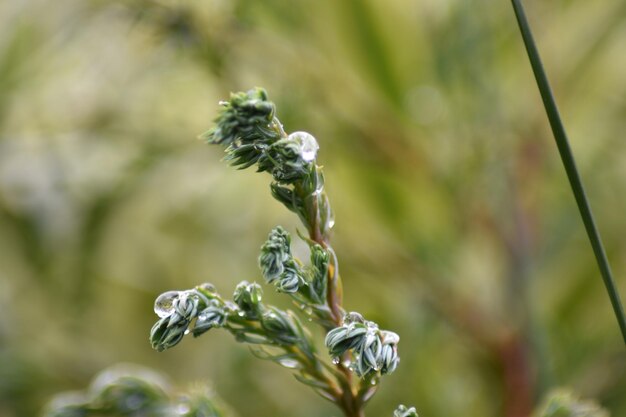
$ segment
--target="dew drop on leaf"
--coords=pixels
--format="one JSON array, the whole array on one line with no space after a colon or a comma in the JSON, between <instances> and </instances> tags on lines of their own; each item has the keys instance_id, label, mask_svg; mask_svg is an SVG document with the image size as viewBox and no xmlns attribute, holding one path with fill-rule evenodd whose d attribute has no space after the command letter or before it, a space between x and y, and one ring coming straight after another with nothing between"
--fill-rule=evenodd
<instances>
[{"instance_id":1,"label":"dew drop on leaf","mask_svg":"<svg viewBox=\"0 0 626 417\"><path fill-rule=\"evenodd\" d=\"M283 358L278 361L283 367L291 369L294 369L299 367L299 363L296 360L287 358Z\"/></svg>"},{"instance_id":2,"label":"dew drop on leaf","mask_svg":"<svg viewBox=\"0 0 626 417\"><path fill-rule=\"evenodd\" d=\"M306 132L295 132L289 135L289 139L297 140L300 144L300 151L302 159L306 162L311 162L315 160L319 146L315 138L310 134Z\"/></svg>"},{"instance_id":3,"label":"dew drop on leaf","mask_svg":"<svg viewBox=\"0 0 626 417\"><path fill-rule=\"evenodd\" d=\"M340 363L340 359L339 357L336 357L332 358L332 363L336 365L338 365Z\"/></svg>"},{"instance_id":4,"label":"dew drop on leaf","mask_svg":"<svg viewBox=\"0 0 626 417\"><path fill-rule=\"evenodd\" d=\"M199 288L204 291L208 293L214 294L217 292L215 287L213 284L209 283L204 283L200 285L199 284Z\"/></svg>"},{"instance_id":5,"label":"dew drop on leaf","mask_svg":"<svg viewBox=\"0 0 626 417\"><path fill-rule=\"evenodd\" d=\"M161 294L155 301L154 308L154 312L161 318L167 317L171 315L174 310L174 302L180 295L178 291L168 291Z\"/></svg>"}]
</instances>

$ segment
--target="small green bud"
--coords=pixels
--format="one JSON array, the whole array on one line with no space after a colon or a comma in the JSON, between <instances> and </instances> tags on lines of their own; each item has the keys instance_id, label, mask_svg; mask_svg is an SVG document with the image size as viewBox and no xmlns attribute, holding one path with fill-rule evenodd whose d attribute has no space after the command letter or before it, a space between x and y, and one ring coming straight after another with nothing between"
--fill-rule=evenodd
<instances>
[{"instance_id":1,"label":"small green bud","mask_svg":"<svg viewBox=\"0 0 626 417\"><path fill-rule=\"evenodd\" d=\"M279 278L284 271L284 263L291 259L291 252L290 245L291 239L289 234L282 227L278 226L270 232L267 241L263 244L259 258L259 264L263 275L267 282L271 284Z\"/></svg>"},{"instance_id":2,"label":"small green bud","mask_svg":"<svg viewBox=\"0 0 626 417\"><path fill-rule=\"evenodd\" d=\"M294 191L287 187L282 186L277 183L272 183L270 186L272 195L275 199L283 204L288 209L293 212L297 213L302 210L303 202Z\"/></svg>"},{"instance_id":3,"label":"small green bud","mask_svg":"<svg viewBox=\"0 0 626 417\"><path fill-rule=\"evenodd\" d=\"M226 318L226 314L221 304L216 300L211 300L208 307L201 311L198 315L192 330L194 337L198 336L213 328L223 327Z\"/></svg>"},{"instance_id":4,"label":"small green bud","mask_svg":"<svg viewBox=\"0 0 626 417\"><path fill-rule=\"evenodd\" d=\"M152 347L159 352L170 348L178 344L182 340L190 322L189 320L181 320L177 322L177 325L171 326L169 317L159 319L152 328L150 334L150 339Z\"/></svg>"},{"instance_id":5,"label":"small green bud","mask_svg":"<svg viewBox=\"0 0 626 417\"><path fill-rule=\"evenodd\" d=\"M341 326L329 331L325 339L325 344L329 350L331 356L336 357L341 355L351 349L358 347L362 342L363 337L367 332L365 325L361 324L348 327L346 326Z\"/></svg>"},{"instance_id":6,"label":"small green bud","mask_svg":"<svg viewBox=\"0 0 626 417\"><path fill-rule=\"evenodd\" d=\"M265 153L258 161L258 170L270 172L276 181L281 184L292 184L305 178L310 172L313 166L312 162L303 159L302 152L302 146L300 141L291 137L278 140L266 149Z\"/></svg>"},{"instance_id":7,"label":"small green bud","mask_svg":"<svg viewBox=\"0 0 626 417\"><path fill-rule=\"evenodd\" d=\"M403 405L399 405L397 409L394 412L394 417L418 417L418 415L415 408L414 407L408 408L407 407Z\"/></svg>"},{"instance_id":8,"label":"small green bud","mask_svg":"<svg viewBox=\"0 0 626 417\"><path fill-rule=\"evenodd\" d=\"M261 287L255 283L248 283L246 280L238 284L234 292L233 300L249 319L255 319L259 317L261 307L262 293Z\"/></svg>"},{"instance_id":9,"label":"small green bud","mask_svg":"<svg viewBox=\"0 0 626 417\"><path fill-rule=\"evenodd\" d=\"M297 265L293 261L286 263L284 270L279 279L276 283L276 287L278 291L285 293L294 293L298 291L299 287L305 283L304 279Z\"/></svg>"},{"instance_id":10,"label":"small green bud","mask_svg":"<svg viewBox=\"0 0 626 417\"><path fill-rule=\"evenodd\" d=\"M311 286L319 301L322 301L326 299L327 287L327 278L330 259L329 253L319 245L316 244L311 247L311 256L310 256L312 268L312 277Z\"/></svg>"},{"instance_id":11,"label":"small green bud","mask_svg":"<svg viewBox=\"0 0 626 417\"><path fill-rule=\"evenodd\" d=\"M382 349L381 358L381 362L380 371L382 375L389 374L395 371L399 362L399 358L397 354L397 350L394 346L386 345Z\"/></svg>"},{"instance_id":12,"label":"small green bud","mask_svg":"<svg viewBox=\"0 0 626 417\"><path fill-rule=\"evenodd\" d=\"M298 341L298 337L294 328L287 314L271 306L269 310L264 312L261 319L262 326L267 332L268 339L276 343L286 345L290 345L294 344Z\"/></svg>"},{"instance_id":13,"label":"small green bud","mask_svg":"<svg viewBox=\"0 0 626 417\"><path fill-rule=\"evenodd\" d=\"M367 332L360 347L357 362L357 369L359 374L364 375L371 371L378 371L380 358L382 351L382 343L376 331L378 329L369 329L369 327Z\"/></svg>"}]
</instances>

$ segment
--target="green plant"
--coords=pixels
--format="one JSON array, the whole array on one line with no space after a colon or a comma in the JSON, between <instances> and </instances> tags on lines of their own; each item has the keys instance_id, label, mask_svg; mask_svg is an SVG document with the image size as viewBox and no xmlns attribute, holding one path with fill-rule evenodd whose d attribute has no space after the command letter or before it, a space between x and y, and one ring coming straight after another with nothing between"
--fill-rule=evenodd
<instances>
[{"instance_id":1,"label":"green plant","mask_svg":"<svg viewBox=\"0 0 626 417\"><path fill-rule=\"evenodd\" d=\"M56 395L49 403L43 413L43 417L113 417L117 416L138 417L167 417L171 416L188 417L227 417L227 413L206 387L195 387L187 392L173 392L165 378L159 374L149 369L141 367L121 364L106 369L97 375L86 390L77 392L69 392Z\"/></svg>"},{"instance_id":2,"label":"green plant","mask_svg":"<svg viewBox=\"0 0 626 417\"><path fill-rule=\"evenodd\" d=\"M317 162L318 142L307 132L286 133L276 115L276 109L263 89L258 89L232 94L229 100L221 103L222 109L214 127L203 135L207 143L225 146L226 161L241 170L256 165L257 172L268 172L273 178L270 188L273 197L297 215L306 229L306 234L298 232L299 237L309 245L310 260L307 264L292 255L290 234L279 226L273 229L261 249L259 264L264 280L278 291L290 297L307 320L303 321L295 313L263 303L261 285L244 281L237 285L231 301L223 298L211 284L203 284L189 290L165 292L155 301L155 311L159 318L150 332L151 345L159 351L174 347L187 333L197 337L214 328L222 328L233 334L238 342L250 344L255 355L293 370L296 378L339 407L346 417L363 417L365 405L377 391L380 377L395 371L399 361L397 349L399 338L394 332L380 329L376 323L367 320L359 313L345 311L342 305L342 288L337 257L330 244L330 233L334 223L333 213L324 186L324 172ZM309 321L321 326L326 332L325 344L330 356L320 356L307 328ZM395 417L417 416L415 409L402 406L395 411Z\"/></svg>"}]
</instances>

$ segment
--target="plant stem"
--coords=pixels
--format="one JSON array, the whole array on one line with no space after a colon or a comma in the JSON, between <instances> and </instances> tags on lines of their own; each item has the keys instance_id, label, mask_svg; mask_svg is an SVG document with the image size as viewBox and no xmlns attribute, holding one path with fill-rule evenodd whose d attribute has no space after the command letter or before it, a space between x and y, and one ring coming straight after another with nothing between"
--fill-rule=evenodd
<instances>
[{"instance_id":1,"label":"plant stem","mask_svg":"<svg viewBox=\"0 0 626 417\"><path fill-rule=\"evenodd\" d=\"M337 327L342 324L343 316L341 286L341 280L339 276L336 256L329 242L329 236L325 233L327 227L322 225L322 216L320 212L320 198L326 198L325 192L320 194L312 196L302 196L307 203L308 220L307 225L310 239L314 241L331 253L332 259L328 269L327 303L334 323ZM346 417L364 417L363 405L358 396L353 390L352 373L343 363L344 357L336 366L340 373L338 379L341 389L341 395L337 403ZM318 177L315 181L319 181Z\"/></svg>"},{"instance_id":2,"label":"plant stem","mask_svg":"<svg viewBox=\"0 0 626 417\"><path fill-rule=\"evenodd\" d=\"M559 152L591 244L618 323L626 345L626 319L603 245L590 208L561 119L546 75L520 0L511 0L521 33L536 80L553 133Z\"/></svg>"}]
</instances>

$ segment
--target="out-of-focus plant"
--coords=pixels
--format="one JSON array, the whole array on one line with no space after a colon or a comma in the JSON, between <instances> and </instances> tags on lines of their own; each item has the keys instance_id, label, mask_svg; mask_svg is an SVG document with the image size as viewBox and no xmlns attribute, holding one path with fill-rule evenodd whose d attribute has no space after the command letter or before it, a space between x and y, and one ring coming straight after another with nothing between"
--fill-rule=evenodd
<instances>
[{"instance_id":1,"label":"out-of-focus plant","mask_svg":"<svg viewBox=\"0 0 626 417\"><path fill-rule=\"evenodd\" d=\"M103 371L95 377L88 389L84 391L63 393L56 396L50 401L43 414L44 417L84 417L95 416L164 417L174 415L184 417L224 417L228 415L206 388L197 387L185 393L173 393L165 379L160 375L149 369L125 365L118 365Z\"/></svg>"},{"instance_id":2,"label":"out-of-focus plant","mask_svg":"<svg viewBox=\"0 0 626 417\"><path fill-rule=\"evenodd\" d=\"M579 399L569 392L561 390L551 392L535 414L536 417L609 417L608 412L593 402Z\"/></svg>"},{"instance_id":3,"label":"out-of-focus plant","mask_svg":"<svg viewBox=\"0 0 626 417\"><path fill-rule=\"evenodd\" d=\"M279 226L273 229L261 249L259 264L264 280L278 291L290 297L307 320L303 322L294 313L263 303L261 285L244 281L238 284L231 300L224 299L211 284L203 284L189 290L165 292L156 299L155 312L160 317L150 332L151 344L158 352L175 346L188 334L198 337L213 328L222 328L233 334L237 341L253 345L252 352L258 357L270 360L294 371L297 379L337 405L347 417L364 416L363 406L377 391L379 378L394 371L399 363L397 348L399 336L393 332L380 329L376 323L367 320L359 313L345 311L342 306L342 288L337 258L330 244L330 232L334 224L333 214L325 191L322 167L317 164L318 142L307 132L286 133L276 115L276 109L262 88L232 94L230 100L220 103L223 107L214 127L203 135L209 144L225 145L226 160L241 170L256 165L257 171L270 173L274 179L270 186L273 197L299 216L309 235L299 232L299 237L309 245L311 261L307 264L292 255L290 234ZM327 332L325 342L331 357L325 359L318 352L306 326L307 322L315 322ZM416 416L415 410L400 406L395 416Z\"/></svg>"}]
</instances>

